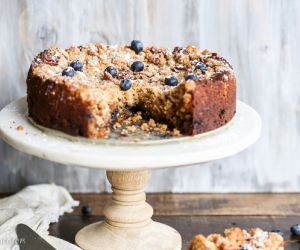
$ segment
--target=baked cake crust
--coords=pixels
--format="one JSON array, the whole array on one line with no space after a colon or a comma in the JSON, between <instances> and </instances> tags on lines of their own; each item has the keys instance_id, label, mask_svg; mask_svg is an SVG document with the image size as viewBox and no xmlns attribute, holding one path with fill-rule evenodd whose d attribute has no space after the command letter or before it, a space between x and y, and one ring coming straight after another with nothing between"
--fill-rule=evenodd
<instances>
[{"instance_id":1,"label":"baked cake crust","mask_svg":"<svg viewBox=\"0 0 300 250\"><path fill-rule=\"evenodd\" d=\"M231 120L235 113L236 107L236 80L232 68L228 62L217 54L206 50L201 50L191 45L184 48L176 47L172 50L164 48L148 47L137 53L128 46L109 46L102 44L88 44L84 46L72 47L66 50L58 48L51 48L39 54L32 62L27 79L27 96L29 115L36 123L47 127L59 130L72 135L93 138L102 138L108 136L118 115L125 109L137 108L158 122L165 123L171 128L177 128L182 134L193 135L216 129ZM70 77L62 74L63 70L76 60L83 64L83 68ZM137 61L143 62L144 66L143 70L136 72L132 69L132 64ZM165 80L170 76L175 77L179 83L174 86L169 86ZM125 90L120 86L121 80L131 80L131 86ZM111 65L117 70L117 74L114 78L106 69ZM187 74L193 74L197 79L187 79Z\"/></svg>"},{"instance_id":2,"label":"baked cake crust","mask_svg":"<svg viewBox=\"0 0 300 250\"><path fill-rule=\"evenodd\" d=\"M284 250L284 240L280 234L271 232L266 232L259 228L255 228L248 231L242 229L237 227L225 229L224 235L216 234L212 234L206 237L200 234L195 236L191 242L188 250Z\"/></svg>"}]
</instances>

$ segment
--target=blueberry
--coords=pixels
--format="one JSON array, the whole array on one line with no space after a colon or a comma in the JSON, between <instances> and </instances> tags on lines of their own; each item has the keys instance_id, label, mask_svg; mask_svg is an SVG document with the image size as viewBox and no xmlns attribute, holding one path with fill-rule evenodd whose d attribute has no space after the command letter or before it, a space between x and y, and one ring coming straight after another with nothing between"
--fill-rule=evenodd
<instances>
[{"instance_id":1,"label":"blueberry","mask_svg":"<svg viewBox=\"0 0 300 250\"><path fill-rule=\"evenodd\" d=\"M76 60L74 62L73 60L70 64L71 67L76 71L82 71L83 65L80 61Z\"/></svg>"},{"instance_id":2,"label":"blueberry","mask_svg":"<svg viewBox=\"0 0 300 250\"><path fill-rule=\"evenodd\" d=\"M127 79L122 79L124 80L121 80L120 86L121 90L125 91L130 89L132 85L132 82L131 81Z\"/></svg>"},{"instance_id":3,"label":"blueberry","mask_svg":"<svg viewBox=\"0 0 300 250\"><path fill-rule=\"evenodd\" d=\"M254 248L248 244L244 244L242 247L242 250L254 250Z\"/></svg>"},{"instance_id":4,"label":"blueberry","mask_svg":"<svg viewBox=\"0 0 300 250\"><path fill-rule=\"evenodd\" d=\"M115 68L112 66L108 66L105 70L105 72L108 72L114 79L116 77L118 73L116 68Z\"/></svg>"},{"instance_id":5,"label":"blueberry","mask_svg":"<svg viewBox=\"0 0 300 250\"><path fill-rule=\"evenodd\" d=\"M200 62L195 66L195 69L199 69L203 71L207 69L207 67L204 63Z\"/></svg>"},{"instance_id":6,"label":"blueberry","mask_svg":"<svg viewBox=\"0 0 300 250\"><path fill-rule=\"evenodd\" d=\"M300 225L298 224L294 224L296 225L291 226L290 230L293 235L295 235L300 236Z\"/></svg>"},{"instance_id":7,"label":"blueberry","mask_svg":"<svg viewBox=\"0 0 300 250\"><path fill-rule=\"evenodd\" d=\"M165 81L165 85L172 86L176 86L178 84L178 80L173 76L168 76L170 77L166 77L164 83Z\"/></svg>"},{"instance_id":8,"label":"blueberry","mask_svg":"<svg viewBox=\"0 0 300 250\"><path fill-rule=\"evenodd\" d=\"M82 214L87 215L91 214L92 212L92 207L88 204L81 207L83 208L81 210Z\"/></svg>"},{"instance_id":9,"label":"blueberry","mask_svg":"<svg viewBox=\"0 0 300 250\"><path fill-rule=\"evenodd\" d=\"M276 233L282 236L283 238L284 234L283 231L282 231L279 229L275 229L271 230L272 233Z\"/></svg>"},{"instance_id":10,"label":"blueberry","mask_svg":"<svg viewBox=\"0 0 300 250\"><path fill-rule=\"evenodd\" d=\"M137 53L138 53L143 50L143 43L141 41L137 40L133 40L131 43L130 49L131 48L133 50Z\"/></svg>"},{"instance_id":11,"label":"blueberry","mask_svg":"<svg viewBox=\"0 0 300 250\"><path fill-rule=\"evenodd\" d=\"M188 74L185 76L185 80L191 80L195 81L199 78L195 75L193 74Z\"/></svg>"},{"instance_id":12,"label":"blueberry","mask_svg":"<svg viewBox=\"0 0 300 250\"><path fill-rule=\"evenodd\" d=\"M62 75L64 76L73 77L75 75L75 71L72 67L68 67L66 68L62 71Z\"/></svg>"},{"instance_id":13,"label":"blueberry","mask_svg":"<svg viewBox=\"0 0 300 250\"><path fill-rule=\"evenodd\" d=\"M139 72L144 70L144 63L140 61L136 61L134 62L133 62L131 66L131 70L134 72Z\"/></svg>"}]
</instances>

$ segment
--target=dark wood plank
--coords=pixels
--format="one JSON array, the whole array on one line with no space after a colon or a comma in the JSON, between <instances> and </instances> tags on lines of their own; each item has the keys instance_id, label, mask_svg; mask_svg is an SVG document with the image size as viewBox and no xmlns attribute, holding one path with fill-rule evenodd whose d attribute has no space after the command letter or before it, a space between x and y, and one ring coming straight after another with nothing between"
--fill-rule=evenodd
<instances>
[{"instance_id":1,"label":"dark wood plank","mask_svg":"<svg viewBox=\"0 0 300 250\"><path fill-rule=\"evenodd\" d=\"M275 215L279 216L290 215L300 215L300 193L295 194L147 194L147 201L153 206L155 215L220 215ZM111 198L111 194L73 194L74 199L79 200L83 204L91 204L94 215L102 215L104 207ZM73 214L80 215L80 207L76 208Z\"/></svg>"},{"instance_id":2,"label":"dark wood plank","mask_svg":"<svg viewBox=\"0 0 300 250\"><path fill-rule=\"evenodd\" d=\"M183 241L183 249L187 249L189 242L196 234L201 233L205 235L212 233L222 233L225 228L236 226L247 229L257 227L259 227L265 230L269 231L276 228L280 228L285 234L286 245L285 250L299 250L300 244L299 239L291 238L290 236L289 229L292 224L300 223L300 216L154 216L154 220L167 224L178 230L182 237ZM51 225L50 230L51 235L56 236L71 242L74 242L75 235L78 230L87 225L100 220L104 220L102 216L89 216L67 215L62 217L58 223Z\"/></svg>"},{"instance_id":3,"label":"dark wood plank","mask_svg":"<svg viewBox=\"0 0 300 250\"><path fill-rule=\"evenodd\" d=\"M285 193L281 194L271 194L267 193L253 194L198 194L190 193L180 194L158 193L156 194L147 194L147 201L153 206L155 215L227 215L275 215L279 216L292 215L300 215L300 193L293 193L289 194ZM81 205L89 204L93 207L93 215L103 215L103 208L111 198L111 194L105 194L85 193L83 194L71 194L75 199L80 201ZM75 215L80 215L81 206L78 206L73 213ZM4 198L10 194L0 194L0 198Z\"/></svg>"}]
</instances>

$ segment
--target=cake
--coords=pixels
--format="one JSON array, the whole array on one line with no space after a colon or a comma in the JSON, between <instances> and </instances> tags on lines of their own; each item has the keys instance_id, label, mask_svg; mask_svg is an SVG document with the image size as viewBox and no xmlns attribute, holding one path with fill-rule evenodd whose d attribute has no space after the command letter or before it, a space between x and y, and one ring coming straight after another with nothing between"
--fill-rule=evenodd
<instances>
[{"instance_id":1,"label":"cake","mask_svg":"<svg viewBox=\"0 0 300 250\"><path fill-rule=\"evenodd\" d=\"M51 48L42 52L35 57L30 67L27 78L27 97L29 117L37 124L64 132L71 135L92 138L101 138L106 137L110 134L117 119L126 111L139 112L144 116L178 131L184 135L194 135L215 129L229 122L235 114L236 108L236 80L231 65L223 58L216 53L200 49L190 45L186 47L176 47L172 49L152 46L146 48L139 40L133 40L129 46L123 45L109 46L100 43L68 48L70 49Z\"/></svg>"},{"instance_id":2,"label":"cake","mask_svg":"<svg viewBox=\"0 0 300 250\"><path fill-rule=\"evenodd\" d=\"M259 228L252 229L248 231L236 227L234 228L230 228L225 230L224 235L216 234L212 234L206 237L200 234L195 236L191 242L188 250L284 250L284 240L280 234L273 232L266 232Z\"/></svg>"}]
</instances>

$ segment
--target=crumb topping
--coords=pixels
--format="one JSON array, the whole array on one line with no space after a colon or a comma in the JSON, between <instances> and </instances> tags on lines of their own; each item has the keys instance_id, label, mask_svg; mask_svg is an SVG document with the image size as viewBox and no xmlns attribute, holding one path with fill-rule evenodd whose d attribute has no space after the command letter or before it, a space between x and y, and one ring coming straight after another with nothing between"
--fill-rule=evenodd
<instances>
[{"instance_id":1,"label":"crumb topping","mask_svg":"<svg viewBox=\"0 0 300 250\"><path fill-rule=\"evenodd\" d=\"M212 234L206 237L200 234L195 236L190 245L189 249L192 250L234 250L284 250L284 241L281 235L273 232L266 232L259 228L252 229L248 231L240 228L234 227L236 228L230 228L225 230L224 235L218 234Z\"/></svg>"},{"instance_id":2,"label":"crumb topping","mask_svg":"<svg viewBox=\"0 0 300 250\"><path fill-rule=\"evenodd\" d=\"M191 45L187 46L186 48L176 47L173 50L168 48L147 47L142 51L137 54L127 46L108 46L100 44L87 44L83 46L68 48L70 49L51 48L43 52L34 60L33 64L34 72L39 75L45 78L51 78L58 81L59 79L66 80L62 73L63 69L67 67L74 61L80 61L83 65L82 72L77 72L74 77L66 79L76 86L85 85L100 85L104 81L119 82L124 79L130 79L135 84L143 83L161 85L162 88L167 90L171 88L165 85L164 81L166 77L172 76L176 77L180 83L185 81L185 76L189 73L193 73L199 78L212 78L217 74L224 73L233 70L228 62L217 54L206 50L201 50ZM108 77L105 73L105 69L111 66L115 67L119 71L115 79ZM144 70L136 72L131 71L132 64L137 61L144 62ZM205 64L205 71L196 67L200 63Z\"/></svg>"}]
</instances>

